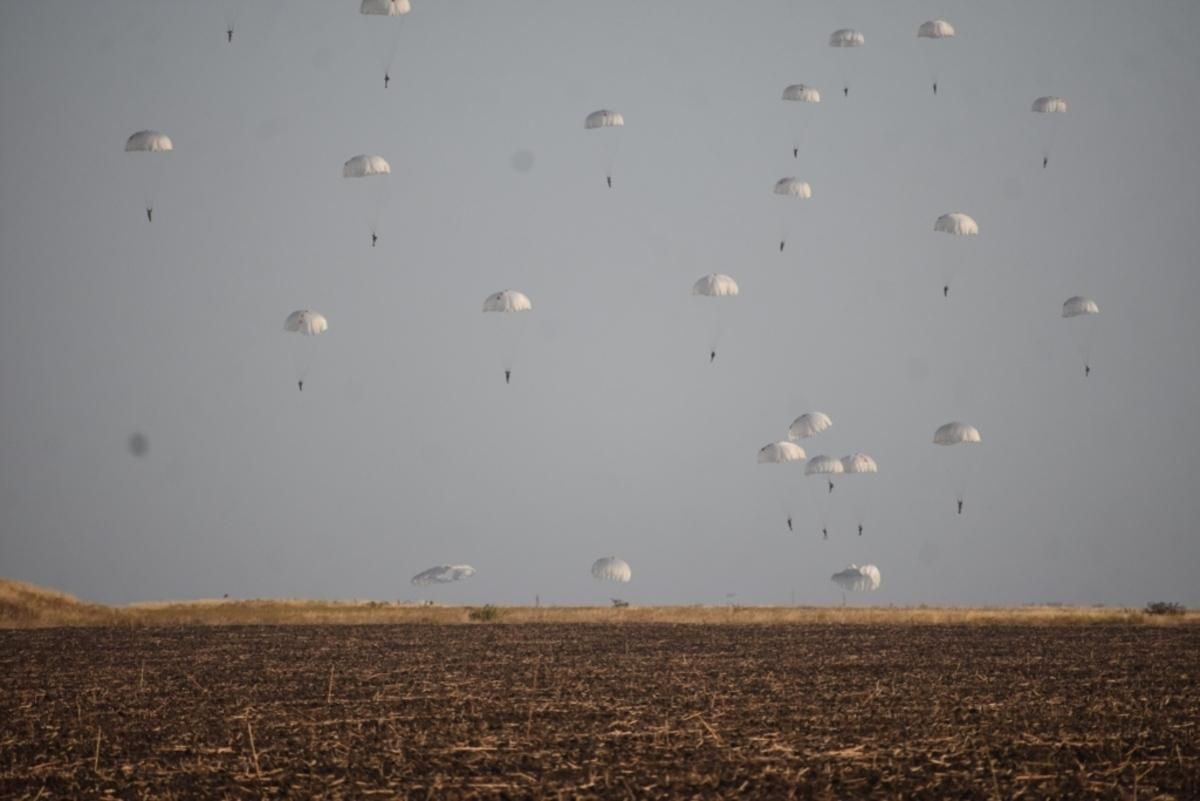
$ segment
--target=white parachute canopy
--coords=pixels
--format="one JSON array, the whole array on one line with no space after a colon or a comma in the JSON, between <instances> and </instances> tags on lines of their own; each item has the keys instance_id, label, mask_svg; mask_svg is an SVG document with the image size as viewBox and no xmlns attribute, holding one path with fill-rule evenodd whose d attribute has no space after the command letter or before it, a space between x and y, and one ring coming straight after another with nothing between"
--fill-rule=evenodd
<instances>
[{"instance_id":1,"label":"white parachute canopy","mask_svg":"<svg viewBox=\"0 0 1200 801\"><path fill-rule=\"evenodd\" d=\"M1064 302L1062 310L1062 318L1070 318L1087 315L1095 315L1100 313L1099 307L1094 300L1081 296L1073 296Z\"/></svg>"},{"instance_id":2,"label":"white parachute canopy","mask_svg":"<svg viewBox=\"0 0 1200 801\"><path fill-rule=\"evenodd\" d=\"M371 21L372 36L379 36L384 42L378 46L382 54L382 66L384 74L384 89L388 88L401 34L401 26L390 22L385 23L381 21ZM398 18L409 13L412 9L409 0L362 0L359 13L369 17Z\"/></svg>"},{"instance_id":3,"label":"white parachute canopy","mask_svg":"<svg viewBox=\"0 0 1200 801\"><path fill-rule=\"evenodd\" d=\"M810 185L806 182L794 177L785 177L778 180L775 184L773 190L774 194L808 199L812 197L812 190Z\"/></svg>"},{"instance_id":4,"label":"white parachute canopy","mask_svg":"<svg viewBox=\"0 0 1200 801\"><path fill-rule=\"evenodd\" d=\"M1040 115L1050 115L1044 119L1039 132L1039 137L1043 160L1043 169L1048 165L1049 157L1058 127L1057 115L1065 113L1067 109L1067 102L1063 98L1055 96L1043 96L1035 99L1030 107L1032 111Z\"/></svg>"},{"instance_id":5,"label":"white parachute canopy","mask_svg":"<svg viewBox=\"0 0 1200 801\"><path fill-rule=\"evenodd\" d=\"M299 333L309 337L325 333L328 329L327 319L321 313L306 309L292 312L286 319L284 326L285 331Z\"/></svg>"},{"instance_id":6,"label":"white parachute canopy","mask_svg":"<svg viewBox=\"0 0 1200 801\"><path fill-rule=\"evenodd\" d=\"M1032 102L1031 110L1036 113L1065 113L1067 110L1067 102L1063 98L1055 96L1043 96L1036 99Z\"/></svg>"},{"instance_id":7,"label":"white parachute canopy","mask_svg":"<svg viewBox=\"0 0 1200 801\"><path fill-rule=\"evenodd\" d=\"M620 583L628 583L632 576L631 568L627 562L614 556L598 558L591 567L592 576L598 580L605 580Z\"/></svg>"},{"instance_id":8,"label":"white parachute canopy","mask_svg":"<svg viewBox=\"0 0 1200 801\"><path fill-rule=\"evenodd\" d=\"M483 312L520 312L532 310L531 300L522 292L507 289L488 295L483 304Z\"/></svg>"},{"instance_id":9,"label":"white parachute canopy","mask_svg":"<svg viewBox=\"0 0 1200 801\"><path fill-rule=\"evenodd\" d=\"M841 474L845 472L842 461L834 457L826 455L818 455L811 458L805 466L805 475L830 475Z\"/></svg>"},{"instance_id":10,"label":"white parachute canopy","mask_svg":"<svg viewBox=\"0 0 1200 801\"><path fill-rule=\"evenodd\" d=\"M693 295L712 297L720 297L735 296L739 294L739 288L735 280L730 276L718 273L713 273L701 277L695 281L692 290Z\"/></svg>"},{"instance_id":11,"label":"white parachute canopy","mask_svg":"<svg viewBox=\"0 0 1200 801\"><path fill-rule=\"evenodd\" d=\"M143 130L134 133L128 137L125 147L125 152L147 152L160 153L173 151L173 144L169 136L153 130Z\"/></svg>"},{"instance_id":12,"label":"white parachute canopy","mask_svg":"<svg viewBox=\"0 0 1200 801\"><path fill-rule=\"evenodd\" d=\"M946 460L945 467L957 501L958 514L962 514L965 495L971 472L973 452L972 448L955 447L950 450ZM972 426L961 422L949 422L939 427L935 432L933 439L934 444L941 446L960 446L982 443L979 431Z\"/></svg>"},{"instance_id":13,"label":"white parachute canopy","mask_svg":"<svg viewBox=\"0 0 1200 801\"><path fill-rule=\"evenodd\" d=\"M432 567L413 576L411 580L412 585L448 584L468 578L476 573L476 569L469 565L448 565L444 564Z\"/></svg>"},{"instance_id":14,"label":"white parachute canopy","mask_svg":"<svg viewBox=\"0 0 1200 801\"><path fill-rule=\"evenodd\" d=\"M981 443L981 437L979 431L973 426L959 422L949 422L939 427L935 432L933 440L934 444L945 446L964 444L976 444Z\"/></svg>"},{"instance_id":15,"label":"white parachute canopy","mask_svg":"<svg viewBox=\"0 0 1200 801\"><path fill-rule=\"evenodd\" d=\"M881 574L877 567L873 565L858 566L851 563L847 568L832 575L831 580L845 591L860 592L869 592L877 590L881 584Z\"/></svg>"},{"instance_id":16,"label":"white parachute canopy","mask_svg":"<svg viewBox=\"0 0 1200 801\"><path fill-rule=\"evenodd\" d=\"M865 38L862 33L856 30L847 28L835 30L829 37L829 46L839 48L848 48L861 46L865 44Z\"/></svg>"},{"instance_id":17,"label":"white parachute canopy","mask_svg":"<svg viewBox=\"0 0 1200 801\"><path fill-rule=\"evenodd\" d=\"M819 411L802 414L794 420L789 428L788 437L793 442L816 435L829 429L832 425L831 419L825 414Z\"/></svg>"},{"instance_id":18,"label":"white parachute canopy","mask_svg":"<svg viewBox=\"0 0 1200 801\"><path fill-rule=\"evenodd\" d=\"M787 86L783 91L782 96L782 100L809 103L821 103L821 95L817 88L801 83Z\"/></svg>"},{"instance_id":19,"label":"white parachute canopy","mask_svg":"<svg viewBox=\"0 0 1200 801\"><path fill-rule=\"evenodd\" d=\"M847 488L859 535L863 534L867 510L870 501L872 481L861 481L857 479L842 485ZM859 452L841 458L844 473L848 475L865 475L878 473L878 465L872 457L864 453Z\"/></svg>"},{"instance_id":20,"label":"white parachute canopy","mask_svg":"<svg viewBox=\"0 0 1200 801\"><path fill-rule=\"evenodd\" d=\"M587 114L583 127L588 130L615 129L597 137L599 143L600 157L605 174L607 185L611 189L616 160L620 144L620 131L625 125L622 113L604 108Z\"/></svg>"},{"instance_id":21,"label":"white parachute canopy","mask_svg":"<svg viewBox=\"0 0 1200 801\"><path fill-rule=\"evenodd\" d=\"M137 180L143 191L145 212L148 221L152 222L154 204L165 166L165 161L159 158L145 159L139 156L136 170L139 174ZM159 154L173 152L173 143L167 135L151 130L143 130L134 133L128 137L124 148L125 152Z\"/></svg>"},{"instance_id":22,"label":"white parachute canopy","mask_svg":"<svg viewBox=\"0 0 1200 801\"><path fill-rule=\"evenodd\" d=\"M971 236L978 235L979 229L977 222L970 215L960 212L951 212L939 216L935 222L934 231L961 236Z\"/></svg>"},{"instance_id":23,"label":"white parachute canopy","mask_svg":"<svg viewBox=\"0 0 1200 801\"><path fill-rule=\"evenodd\" d=\"M878 472L878 466L875 460L870 456L862 452L843 457L841 461L844 473L849 474L866 474Z\"/></svg>"},{"instance_id":24,"label":"white parachute canopy","mask_svg":"<svg viewBox=\"0 0 1200 801\"><path fill-rule=\"evenodd\" d=\"M774 464L805 461L806 453L800 446L788 441L781 441L768 444L759 449L757 457L757 463L761 464L770 463Z\"/></svg>"},{"instance_id":25,"label":"white parachute canopy","mask_svg":"<svg viewBox=\"0 0 1200 801\"><path fill-rule=\"evenodd\" d=\"M601 109L588 114L585 119L585 129L594 129L616 127L624 127L624 122L623 115L619 112L613 110Z\"/></svg>"},{"instance_id":26,"label":"white parachute canopy","mask_svg":"<svg viewBox=\"0 0 1200 801\"><path fill-rule=\"evenodd\" d=\"M918 30L917 38L942 39L953 38L956 34L955 28L947 21L943 19L937 19L921 23Z\"/></svg>"},{"instance_id":27,"label":"white parachute canopy","mask_svg":"<svg viewBox=\"0 0 1200 801\"><path fill-rule=\"evenodd\" d=\"M346 161L343 166L343 178L359 178L391 174L390 164L382 156L361 154L353 157Z\"/></svg>"},{"instance_id":28,"label":"white parachute canopy","mask_svg":"<svg viewBox=\"0 0 1200 801\"><path fill-rule=\"evenodd\" d=\"M360 7L360 13L366 15L399 16L409 13L412 9L409 0L362 0Z\"/></svg>"}]
</instances>

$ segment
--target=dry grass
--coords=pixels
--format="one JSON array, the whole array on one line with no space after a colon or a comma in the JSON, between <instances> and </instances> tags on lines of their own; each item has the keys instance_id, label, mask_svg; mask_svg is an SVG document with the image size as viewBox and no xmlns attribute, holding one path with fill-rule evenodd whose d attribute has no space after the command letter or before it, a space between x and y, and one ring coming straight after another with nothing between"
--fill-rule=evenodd
<instances>
[{"instance_id":1,"label":"dry grass","mask_svg":"<svg viewBox=\"0 0 1200 801\"><path fill-rule=\"evenodd\" d=\"M450 624L480 624L474 607L433 605L394 602L285 599L162 601L114 607L82 602L67 594L8 579L0 579L0 628L114 625L171 625ZM774 624L1041 625L1139 623L1150 625L1186 625L1200 623L1200 612L1190 611L1178 616L1148 616L1140 610L1097 607L1034 606L1013 608L837 607L695 606L567 607L497 607L493 621L514 624L599 624L622 623L714 624Z\"/></svg>"}]
</instances>

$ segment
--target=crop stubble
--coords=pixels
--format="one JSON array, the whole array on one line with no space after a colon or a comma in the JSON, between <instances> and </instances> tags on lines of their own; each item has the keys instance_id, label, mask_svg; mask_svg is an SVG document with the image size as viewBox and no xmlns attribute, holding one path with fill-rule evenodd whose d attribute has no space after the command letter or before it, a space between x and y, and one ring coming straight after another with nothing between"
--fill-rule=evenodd
<instances>
[{"instance_id":1,"label":"crop stubble","mask_svg":"<svg viewBox=\"0 0 1200 801\"><path fill-rule=\"evenodd\" d=\"M1200 797L1200 630L1193 626L924 626L554 625L547 624L63 629L0 631L0 798L387 798L631 797L891 798Z\"/></svg>"}]
</instances>

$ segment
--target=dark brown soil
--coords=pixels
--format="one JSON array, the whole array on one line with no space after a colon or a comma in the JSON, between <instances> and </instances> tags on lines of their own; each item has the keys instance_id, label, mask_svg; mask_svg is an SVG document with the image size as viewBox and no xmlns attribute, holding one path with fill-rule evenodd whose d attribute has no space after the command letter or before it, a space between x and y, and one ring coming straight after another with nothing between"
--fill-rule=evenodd
<instances>
[{"instance_id":1,"label":"dark brown soil","mask_svg":"<svg viewBox=\"0 0 1200 801\"><path fill-rule=\"evenodd\" d=\"M946 799L1200 797L1200 629L1193 626L719 626L601 625L144 628L0 631L0 798L574 798L911 798Z\"/></svg>"}]
</instances>

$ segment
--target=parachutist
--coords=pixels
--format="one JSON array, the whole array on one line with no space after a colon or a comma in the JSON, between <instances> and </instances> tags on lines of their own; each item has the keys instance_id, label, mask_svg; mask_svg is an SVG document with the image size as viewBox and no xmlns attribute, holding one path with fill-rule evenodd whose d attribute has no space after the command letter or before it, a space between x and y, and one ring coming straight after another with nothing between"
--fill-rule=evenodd
<instances>
[{"instance_id":1,"label":"parachutist","mask_svg":"<svg viewBox=\"0 0 1200 801\"><path fill-rule=\"evenodd\" d=\"M298 381L298 385L299 391L301 391L302 393L303 387L303 380L299 380L301 381Z\"/></svg>"},{"instance_id":2,"label":"parachutist","mask_svg":"<svg viewBox=\"0 0 1200 801\"><path fill-rule=\"evenodd\" d=\"M779 251L783 252L785 244L785 243L786 242L782 241L780 242Z\"/></svg>"},{"instance_id":3,"label":"parachutist","mask_svg":"<svg viewBox=\"0 0 1200 801\"><path fill-rule=\"evenodd\" d=\"M227 30L227 42L230 43L232 42L233 30L232 28L228 29Z\"/></svg>"},{"instance_id":4,"label":"parachutist","mask_svg":"<svg viewBox=\"0 0 1200 801\"><path fill-rule=\"evenodd\" d=\"M827 540L828 539L828 535L827 528L823 528L822 530L823 534L823 539Z\"/></svg>"},{"instance_id":5,"label":"parachutist","mask_svg":"<svg viewBox=\"0 0 1200 801\"><path fill-rule=\"evenodd\" d=\"M831 479L828 482L828 493L832 493L834 489L834 485Z\"/></svg>"},{"instance_id":6,"label":"parachutist","mask_svg":"<svg viewBox=\"0 0 1200 801\"><path fill-rule=\"evenodd\" d=\"M960 515L962 514L963 506L963 501L959 500L957 503L957 508L959 516Z\"/></svg>"},{"instance_id":7,"label":"parachutist","mask_svg":"<svg viewBox=\"0 0 1200 801\"><path fill-rule=\"evenodd\" d=\"M949 290L949 286L948 285L944 285L943 290L943 295L944 297L948 297Z\"/></svg>"},{"instance_id":8,"label":"parachutist","mask_svg":"<svg viewBox=\"0 0 1200 801\"><path fill-rule=\"evenodd\" d=\"M607 184L608 188L612 189L612 180L611 176L607 176L606 179Z\"/></svg>"},{"instance_id":9,"label":"parachutist","mask_svg":"<svg viewBox=\"0 0 1200 801\"><path fill-rule=\"evenodd\" d=\"M794 158L798 158L798 147L794 147L793 150L793 156Z\"/></svg>"},{"instance_id":10,"label":"parachutist","mask_svg":"<svg viewBox=\"0 0 1200 801\"><path fill-rule=\"evenodd\" d=\"M716 352L717 351L714 350L710 351L710 365L715 360Z\"/></svg>"},{"instance_id":11,"label":"parachutist","mask_svg":"<svg viewBox=\"0 0 1200 801\"><path fill-rule=\"evenodd\" d=\"M389 74L385 72L384 84L385 88L386 89L387 89L390 81L390 74Z\"/></svg>"},{"instance_id":12,"label":"parachutist","mask_svg":"<svg viewBox=\"0 0 1200 801\"><path fill-rule=\"evenodd\" d=\"M1048 157L1044 157L1043 160L1043 169L1047 168L1048 162Z\"/></svg>"},{"instance_id":13,"label":"parachutist","mask_svg":"<svg viewBox=\"0 0 1200 801\"><path fill-rule=\"evenodd\" d=\"M373 233L371 235L371 245L372 247L376 247L376 245L378 238L377 234Z\"/></svg>"},{"instance_id":14,"label":"parachutist","mask_svg":"<svg viewBox=\"0 0 1200 801\"><path fill-rule=\"evenodd\" d=\"M1085 365L1085 378L1090 376L1090 367L1089 365Z\"/></svg>"},{"instance_id":15,"label":"parachutist","mask_svg":"<svg viewBox=\"0 0 1200 801\"><path fill-rule=\"evenodd\" d=\"M511 374L511 370L506 369L504 372L505 373L505 377L506 385L510 383Z\"/></svg>"},{"instance_id":16,"label":"parachutist","mask_svg":"<svg viewBox=\"0 0 1200 801\"><path fill-rule=\"evenodd\" d=\"M787 526L790 532L794 531L793 525L793 521L792 517L789 516L787 519Z\"/></svg>"},{"instance_id":17,"label":"parachutist","mask_svg":"<svg viewBox=\"0 0 1200 801\"><path fill-rule=\"evenodd\" d=\"M152 220L153 209L151 208L147 208L146 211L148 221L152 223L153 219Z\"/></svg>"},{"instance_id":18,"label":"parachutist","mask_svg":"<svg viewBox=\"0 0 1200 801\"><path fill-rule=\"evenodd\" d=\"M937 95L937 91L938 85L935 81L932 86L933 90L933 94L936 96Z\"/></svg>"},{"instance_id":19,"label":"parachutist","mask_svg":"<svg viewBox=\"0 0 1200 801\"><path fill-rule=\"evenodd\" d=\"M847 85L843 90L844 94L844 97L848 97L848 95L849 89Z\"/></svg>"},{"instance_id":20,"label":"parachutist","mask_svg":"<svg viewBox=\"0 0 1200 801\"><path fill-rule=\"evenodd\" d=\"M858 525L858 536L862 536L863 532L863 527L860 523L860 525Z\"/></svg>"}]
</instances>

